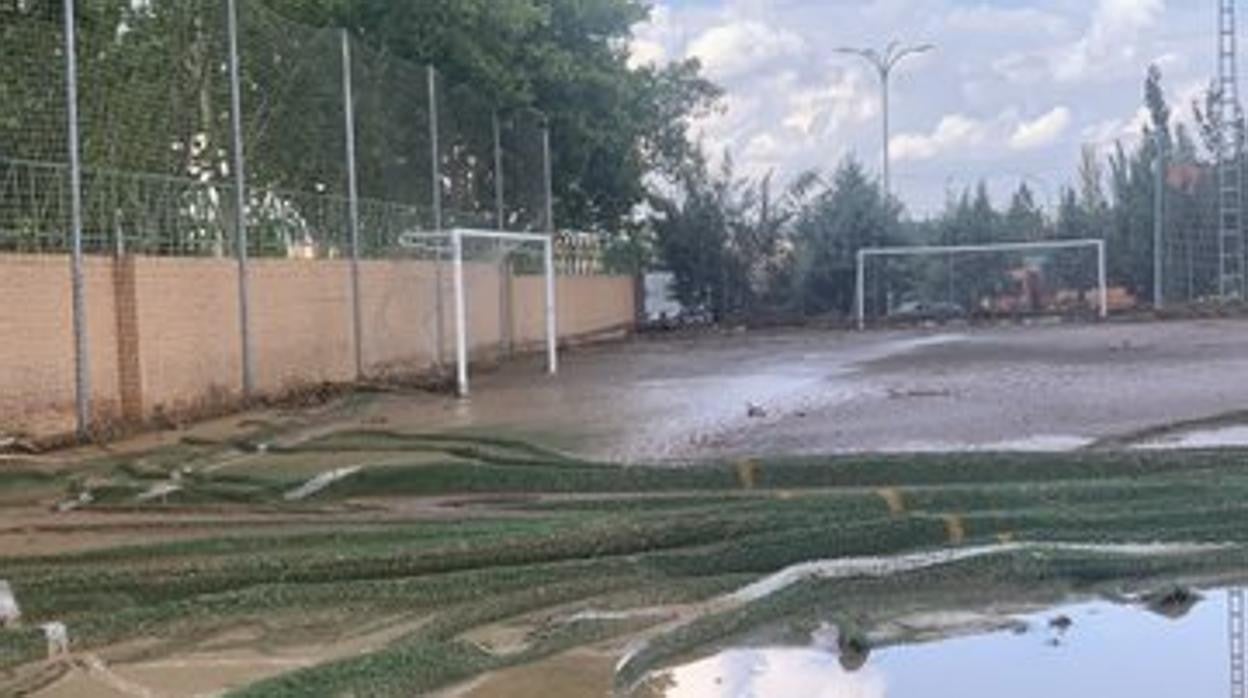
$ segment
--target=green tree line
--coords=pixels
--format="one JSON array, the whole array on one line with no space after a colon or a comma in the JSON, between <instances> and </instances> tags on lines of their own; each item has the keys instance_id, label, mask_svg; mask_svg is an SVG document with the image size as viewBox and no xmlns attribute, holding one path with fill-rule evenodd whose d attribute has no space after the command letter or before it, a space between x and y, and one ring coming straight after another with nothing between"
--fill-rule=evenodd
<instances>
[{"instance_id":1,"label":"green tree line","mask_svg":"<svg viewBox=\"0 0 1248 698\"><path fill-rule=\"evenodd\" d=\"M1137 139L1084 147L1073 183L1060 187L1050 208L1040 205L1032 188L1024 179L1002 207L992 201L986 183L949 194L944 210L923 220L911 219L897 200L882 195L878 182L852 157L828 174L812 171L799 176L788 190L776 196L773 177L737 177L727 156L719 169L707 167L705 158L691 160L672 191L654 202L653 240L634 238L635 245L654 250L654 261L676 273L675 296L688 307L707 309L720 318L782 312L794 315L851 314L855 300L856 255L861 248L907 245L957 245L1101 238L1107 244L1109 282L1144 303L1151 302L1154 277L1154 230L1159 162L1163 162L1165 292L1167 297L1194 301L1217 294L1217 151L1216 94L1210 92L1191 108L1196 131L1174 119L1158 67L1148 69L1142 97L1149 116ZM946 265L927 262L897 262L866 291L879 308L889 304L882 296L945 299L971 311L1017 284L1009 273L1026 262L1024 255L951 258ZM1087 253L1050 254L1044 271L1050 285L1085 295L1095 282L1095 258Z\"/></svg>"}]
</instances>

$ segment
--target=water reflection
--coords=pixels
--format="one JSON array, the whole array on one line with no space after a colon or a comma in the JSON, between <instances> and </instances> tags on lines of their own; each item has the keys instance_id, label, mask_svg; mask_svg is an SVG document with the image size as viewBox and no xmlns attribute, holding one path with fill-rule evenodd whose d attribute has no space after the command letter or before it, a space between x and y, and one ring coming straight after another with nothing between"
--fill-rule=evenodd
<instances>
[{"instance_id":1,"label":"water reflection","mask_svg":"<svg viewBox=\"0 0 1248 698\"><path fill-rule=\"evenodd\" d=\"M1244 644L1228 642L1227 617L1235 622L1233 595L1218 593L1204 597L1177 590L1150 596L1135 606L1089 603L1024 617L1026 631L1004 631L925 644L879 649L868 657L855 653L843 640L816 633L804 648L736 648L665 673L645 694L667 698L942 698L1026 698L1131 696L1135 698L1217 698L1228 695L1235 648Z\"/></svg>"}]
</instances>

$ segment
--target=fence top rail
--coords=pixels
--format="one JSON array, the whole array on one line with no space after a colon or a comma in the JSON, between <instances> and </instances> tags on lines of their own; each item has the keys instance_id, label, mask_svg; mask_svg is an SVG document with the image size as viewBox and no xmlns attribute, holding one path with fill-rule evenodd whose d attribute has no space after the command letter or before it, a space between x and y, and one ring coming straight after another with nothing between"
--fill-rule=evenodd
<instances>
[{"instance_id":1,"label":"fence top rail","mask_svg":"<svg viewBox=\"0 0 1248 698\"><path fill-rule=\"evenodd\" d=\"M938 246L934 245L880 248L866 248L859 251L860 258L898 256L908 256L926 254L939 254L1036 251L1090 247L1102 247L1106 242L1101 239L1080 239L1078 240L1060 240L1045 242L1027 242L972 245Z\"/></svg>"}]
</instances>

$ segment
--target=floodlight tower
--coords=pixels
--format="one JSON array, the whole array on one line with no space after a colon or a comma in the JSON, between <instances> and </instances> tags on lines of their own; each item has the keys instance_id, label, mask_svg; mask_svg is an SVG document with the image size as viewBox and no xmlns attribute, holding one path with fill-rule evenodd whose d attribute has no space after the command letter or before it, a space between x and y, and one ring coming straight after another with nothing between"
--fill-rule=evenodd
<instances>
[{"instance_id":1,"label":"floodlight tower","mask_svg":"<svg viewBox=\"0 0 1248 698\"><path fill-rule=\"evenodd\" d=\"M1245 299L1245 250L1243 224L1243 209L1244 205L1242 159L1243 146L1241 128L1243 113L1239 98L1236 0L1219 0L1217 105L1218 145L1217 161L1219 197L1219 274L1220 294L1225 299Z\"/></svg>"},{"instance_id":2,"label":"floodlight tower","mask_svg":"<svg viewBox=\"0 0 1248 698\"><path fill-rule=\"evenodd\" d=\"M1248 674L1246 674L1245 657L1245 589L1237 588L1228 592L1228 599L1230 662L1230 670L1231 698L1248 698Z\"/></svg>"},{"instance_id":3,"label":"floodlight tower","mask_svg":"<svg viewBox=\"0 0 1248 698\"><path fill-rule=\"evenodd\" d=\"M935 50L935 46L930 44L905 46L894 40L882 52L872 48L843 47L836 49L838 53L859 57L868 62L878 73L881 91L883 142L882 181L885 196L891 196L890 111L890 84L893 71L905 59Z\"/></svg>"},{"instance_id":4,"label":"floodlight tower","mask_svg":"<svg viewBox=\"0 0 1248 698\"><path fill-rule=\"evenodd\" d=\"M1219 195L1219 277L1220 293L1223 298L1245 299L1245 252L1243 228L1243 182L1242 159L1243 146L1241 128L1243 113L1239 99L1236 0L1218 0L1218 63L1216 124L1218 128L1217 174ZM1246 668L1246 590L1239 588L1228 592L1228 628L1230 656L1230 698L1248 698L1248 672Z\"/></svg>"}]
</instances>

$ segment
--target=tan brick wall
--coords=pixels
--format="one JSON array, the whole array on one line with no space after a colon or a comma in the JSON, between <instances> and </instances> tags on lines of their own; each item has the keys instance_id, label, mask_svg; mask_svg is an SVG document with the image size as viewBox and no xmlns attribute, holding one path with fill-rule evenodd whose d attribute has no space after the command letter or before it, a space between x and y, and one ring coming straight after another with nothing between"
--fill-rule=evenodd
<instances>
[{"instance_id":1,"label":"tan brick wall","mask_svg":"<svg viewBox=\"0 0 1248 698\"><path fill-rule=\"evenodd\" d=\"M3 289L0 314L0 433L55 434L74 430L74 362L70 263L66 256L0 256L0 285ZM84 289L89 300L87 330L93 349L89 373L96 400L95 410L108 417L118 410L117 359L111 261L87 259Z\"/></svg>"},{"instance_id":2,"label":"tan brick wall","mask_svg":"<svg viewBox=\"0 0 1248 698\"><path fill-rule=\"evenodd\" d=\"M438 292L437 277L434 265L408 261L366 261L361 263L361 304L364 366L367 372L374 373L428 366L437 358L437 309L435 301ZM448 274L444 284L446 303L450 303L450 283ZM449 327L449 317L444 324Z\"/></svg>"},{"instance_id":3,"label":"tan brick wall","mask_svg":"<svg viewBox=\"0 0 1248 698\"><path fill-rule=\"evenodd\" d=\"M144 410L149 415L156 407L171 412L201 409L237 399L240 394L242 369L238 314L238 284L235 264L231 260L210 259L137 258L135 262L141 371Z\"/></svg>"},{"instance_id":4,"label":"tan brick wall","mask_svg":"<svg viewBox=\"0 0 1248 698\"><path fill-rule=\"evenodd\" d=\"M356 377L352 332L352 317L349 261L294 262L285 260L254 260L250 266L250 306L256 388L265 393L276 393L310 383L347 382Z\"/></svg>"},{"instance_id":5,"label":"tan brick wall","mask_svg":"<svg viewBox=\"0 0 1248 698\"><path fill-rule=\"evenodd\" d=\"M87 259L86 276L94 412L105 420L222 409L239 400L242 371L237 268L234 260L132 257L120 261L102 257ZM0 432L44 436L72 432L74 425L74 364L69 260L60 256L0 255L0 287L6 301L0 308ZM304 384L351 381L355 375L349 262L261 260L250 264L251 324L257 389L275 394ZM368 374L426 371L437 358L438 271L432 263L413 261L366 261L361 264L363 363ZM544 336L544 289L542 277L514 277L509 285L496 264L466 265L468 330L474 357L494 356L506 336L522 346L539 346ZM577 336L630 325L633 318L633 280L621 277L569 277L559 279L559 323L562 336ZM453 297L450 268L442 273L444 360L453 361Z\"/></svg>"},{"instance_id":6,"label":"tan brick wall","mask_svg":"<svg viewBox=\"0 0 1248 698\"><path fill-rule=\"evenodd\" d=\"M634 278L630 277L612 276L587 276L583 277L561 277L557 279L557 318L560 337L580 337L632 326L635 320ZM545 337L545 279L540 276L521 276L514 279L515 295L515 335L517 343L523 346L530 346L543 342Z\"/></svg>"}]
</instances>

